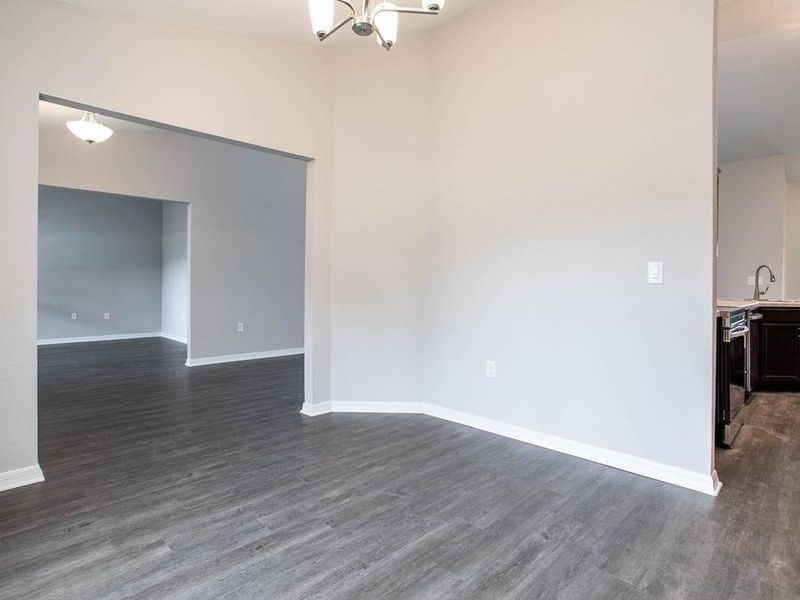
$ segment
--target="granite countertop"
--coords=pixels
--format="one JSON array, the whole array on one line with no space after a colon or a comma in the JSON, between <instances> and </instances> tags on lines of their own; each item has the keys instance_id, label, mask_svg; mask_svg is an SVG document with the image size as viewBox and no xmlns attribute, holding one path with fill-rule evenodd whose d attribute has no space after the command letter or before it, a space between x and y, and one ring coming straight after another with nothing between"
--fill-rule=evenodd
<instances>
[{"instance_id":1,"label":"granite countertop","mask_svg":"<svg viewBox=\"0 0 800 600\"><path fill-rule=\"evenodd\" d=\"M800 308L800 300L779 300L727 299L717 299L717 309L752 309L764 307L793 308Z\"/></svg>"},{"instance_id":2,"label":"granite countertop","mask_svg":"<svg viewBox=\"0 0 800 600\"><path fill-rule=\"evenodd\" d=\"M753 300L733 299L717 299L717 308L720 309L743 308L756 308L761 306L760 301Z\"/></svg>"}]
</instances>

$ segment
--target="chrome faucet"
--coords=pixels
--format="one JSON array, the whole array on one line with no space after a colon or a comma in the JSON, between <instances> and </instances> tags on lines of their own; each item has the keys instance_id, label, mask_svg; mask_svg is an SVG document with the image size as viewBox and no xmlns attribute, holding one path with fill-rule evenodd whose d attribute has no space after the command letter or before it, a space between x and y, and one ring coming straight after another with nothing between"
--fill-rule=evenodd
<instances>
[{"instance_id":1,"label":"chrome faucet","mask_svg":"<svg viewBox=\"0 0 800 600\"><path fill-rule=\"evenodd\" d=\"M755 289L753 297L754 300L760 300L761 297L767 293L769 289L769 285L768 284L764 291L760 291L759 283L760 271L764 268L768 269L770 277L769 278L770 283L774 283L776 280L775 276L772 270L769 266L764 264L759 266L756 271L755 278Z\"/></svg>"}]
</instances>

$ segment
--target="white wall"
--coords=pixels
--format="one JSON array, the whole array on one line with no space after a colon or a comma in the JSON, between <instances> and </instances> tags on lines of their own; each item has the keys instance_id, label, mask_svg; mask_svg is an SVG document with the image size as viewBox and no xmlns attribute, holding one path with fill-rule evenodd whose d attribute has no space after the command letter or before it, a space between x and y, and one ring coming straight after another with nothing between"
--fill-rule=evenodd
<instances>
[{"instance_id":1,"label":"white wall","mask_svg":"<svg viewBox=\"0 0 800 600\"><path fill-rule=\"evenodd\" d=\"M433 248L429 263L425 332L424 400L450 409L559 437L563 447L575 442L707 475L712 469L713 261L712 254L714 162L713 102L714 2L693 0L649 2L574 0L495 0L478 6L434 33L430 53L432 58ZM663 260L665 285L646 285L647 261ZM498 361L497 380L483 376L487 358Z\"/></svg>"},{"instance_id":2,"label":"white wall","mask_svg":"<svg viewBox=\"0 0 800 600\"><path fill-rule=\"evenodd\" d=\"M731 162L721 164L719 203L719 256L717 260L717 294L719 298L752 298L754 291L753 285L748 285L748 277L754 276L756 268L763 263L773 268L777 282L770 284L768 280L768 274L762 273L765 278L762 288L769 284L770 289L765 298L780 299L784 297L784 228L786 201L786 180L785 159L782 155Z\"/></svg>"},{"instance_id":3,"label":"white wall","mask_svg":"<svg viewBox=\"0 0 800 600\"><path fill-rule=\"evenodd\" d=\"M785 231L785 298L790 299L800 299L800 183L793 181L786 181L786 208Z\"/></svg>"},{"instance_id":4,"label":"white wall","mask_svg":"<svg viewBox=\"0 0 800 600\"><path fill-rule=\"evenodd\" d=\"M188 336L189 269L188 262L188 204L174 202L162 202L162 274L161 297L161 322L160 331L178 341L186 341Z\"/></svg>"},{"instance_id":5,"label":"white wall","mask_svg":"<svg viewBox=\"0 0 800 600\"><path fill-rule=\"evenodd\" d=\"M175 132L118 130L108 142L92 146L80 142L64 127L43 129L40 135L40 181L47 184L191 203L190 343L188 359L303 348L304 249L306 162ZM237 322L245 323L245 332L237 332Z\"/></svg>"},{"instance_id":6,"label":"white wall","mask_svg":"<svg viewBox=\"0 0 800 600\"><path fill-rule=\"evenodd\" d=\"M332 399L341 402L417 402L421 395L422 321L425 264L428 258L427 236L429 217L429 135L430 131L428 46L426 39L405 38L391 53L374 51L374 40L337 52L334 133L334 196L332 242L332 351L337 366L332 372ZM367 124L366 135L353 134Z\"/></svg>"},{"instance_id":7,"label":"white wall","mask_svg":"<svg viewBox=\"0 0 800 600\"><path fill-rule=\"evenodd\" d=\"M162 206L157 201L44 186L40 186L39 197L38 278L38 336L40 340L126 334L161 332L162 260ZM71 314L77 314L77 319L72 321ZM104 313L109 313L110 319L104 319Z\"/></svg>"}]
</instances>

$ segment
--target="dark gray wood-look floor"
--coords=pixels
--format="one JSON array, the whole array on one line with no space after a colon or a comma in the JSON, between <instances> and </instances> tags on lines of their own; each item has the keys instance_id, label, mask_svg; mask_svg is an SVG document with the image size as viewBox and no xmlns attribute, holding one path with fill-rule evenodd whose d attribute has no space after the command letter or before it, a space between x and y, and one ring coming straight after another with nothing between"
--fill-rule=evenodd
<instances>
[{"instance_id":1,"label":"dark gray wood-look floor","mask_svg":"<svg viewBox=\"0 0 800 600\"><path fill-rule=\"evenodd\" d=\"M426 416L335 414L311 419L300 415L303 359L289 358L186 369L183 346L161 339L46 347L40 350L40 456L47 482L0 494L0 599L187 598L338 599L659 598L798 598L800 585L800 395L760 394L736 450L719 453L718 466L726 486L717 499ZM670 435L668 424L654 425L654 434Z\"/></svg>"}]
</instances>

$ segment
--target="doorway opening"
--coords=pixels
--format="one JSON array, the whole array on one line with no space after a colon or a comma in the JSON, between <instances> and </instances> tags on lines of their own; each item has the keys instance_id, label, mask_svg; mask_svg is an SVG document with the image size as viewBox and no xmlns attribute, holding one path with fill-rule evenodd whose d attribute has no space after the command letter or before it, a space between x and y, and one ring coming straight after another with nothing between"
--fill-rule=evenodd
<instances>
[{"instance_id":1,"label":"doorway opening","mask_svg":"<svg viewBox=\"0 0 800 600\"><path fill-rule=\"evenodd\" d=\"M800 79L793 56L800 40L795 7L779 2L754 12L752 3L724 0L719 3L716 83L718 180L715 228L715 280L717 324L716 348L715 463L721 479L735 491L752 492L755 484L774 497L782 493L786 473L791 471L794 442L800 432L800 279L800 124L795 115L800 96Z\"/></svg>"},{"instance_id":2,"label":"doorway opening","mask_svg":"<svg viewBox=\"0 0 800 600\"><path fill-rule=\"evenodd\" d=\"M38 268L38 346L162 337L188 345L188 306L189 268L188 227L189 205L184 203L118 195L86 190L41 185L39 189Z\"/></svg>"},{"instance_id":3,"label":"doorway opening","mask_svg":"<svg viewBox=\"0 0 800 600\"><path fill-rule=\"evenodd\" d=\"M306 389L306 232L307 160L50 98L40 99L39 240L39 373L40 461L45 472L58 473L62 452L112 457L118 447L124 452L133 428L142 439L167 440L176 429L187 432L184 442L197 445L224 436L237 439L233 430L280 412L298 412L310 391ZM89 140L67 124L77 121L97 122L113 131L105 140ZM101 428L108 432L89 442Z\"/></svg>"}]
</instances>

